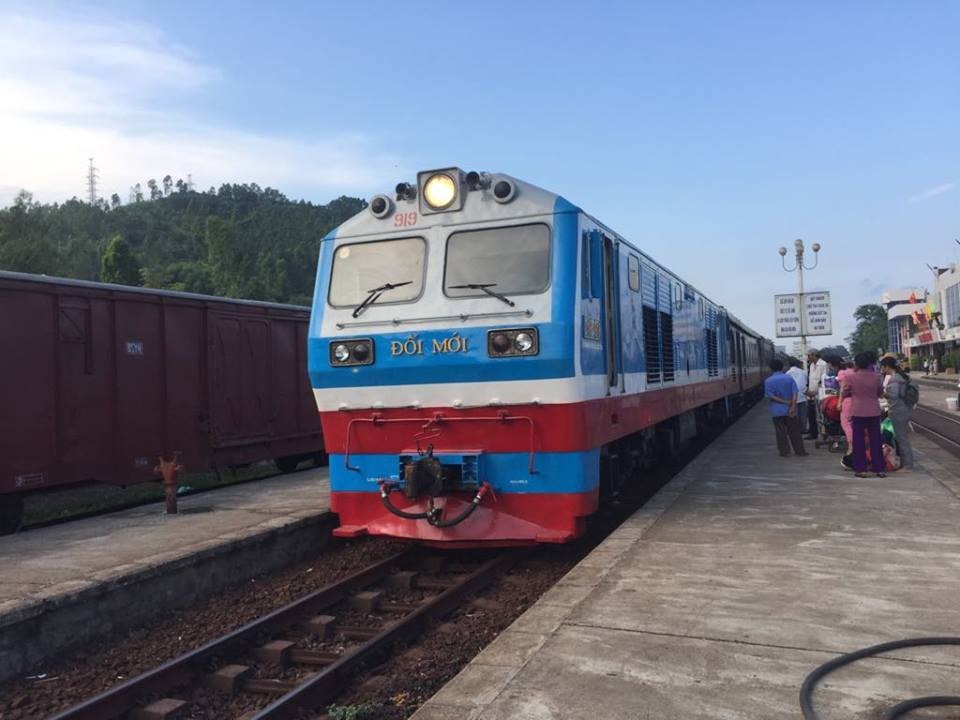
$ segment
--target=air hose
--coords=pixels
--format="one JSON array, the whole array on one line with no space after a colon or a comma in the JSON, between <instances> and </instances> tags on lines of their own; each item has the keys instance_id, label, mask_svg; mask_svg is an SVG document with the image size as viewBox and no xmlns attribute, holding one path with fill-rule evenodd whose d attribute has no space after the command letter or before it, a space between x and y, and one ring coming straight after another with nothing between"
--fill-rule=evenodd
<instances>
[{"instance_id":1,"label":"air hose","mask_svg":"<svg viewBox=\"0 0 960 720\"><path fill-rule=\"evenodd\" d=\"M943 645L960 645L960 637L919 637L883 643L865 648L854 652L839 656L818 667L806 677L800 691L800 704L805 720L823 720L813 709L813 693L818 682L827 675L839 668L865 658L904 648ZM960 696L929 696L907 700L900 703L886 711L881 720L897 720L912 710L925 707L944 706L960 706Z\"/></svg>"},{"instance_id":2,"label":"air hose","mask_svg":"<svg viewBox=\"0 0 960 720\"><path fill-rule=\"evenodd\" d=\"M483 497L490 487L488 483L484 482L481 486L472 500L460 514L453 518L448 520L444 520L440 518L442 510L438 508L431 507L427 517L428 522L435 527L442 528L450 527L458 524L463 521L475 511Z\"/></svg>"},{"instance_id":3,"label":"air hose","mask_svg":"<svg viewBox=\"0 0 960 720\"><path fill-rule=\"evenodd\" d=\"M393 514L405 519L415 520L428 518L428 512L423 512L413 513L402 510L393 505L390 500L389 493L400 488L395 483L380 482L380 493L382 504Z\"/></svg>"},{"instance_id":4,"label":"air hose","mask_svg":"<svg viewBox=\"0 0 960 720\"><path fill-rule=\"evenodd\" d=\"M390 493L400 488L396 483L380 482L380 494L382 503L387 510L401 518L414 520L425 519L434 527L443 528L451 527L464 521L476 510L485 494L490 490L489 483L483 482L471 502L456 517L446 520L441 519L442 509L434 506L431 497L429 509L424 512L408 512L396 507L390 500Z\"/></svg>"}]
</instances>

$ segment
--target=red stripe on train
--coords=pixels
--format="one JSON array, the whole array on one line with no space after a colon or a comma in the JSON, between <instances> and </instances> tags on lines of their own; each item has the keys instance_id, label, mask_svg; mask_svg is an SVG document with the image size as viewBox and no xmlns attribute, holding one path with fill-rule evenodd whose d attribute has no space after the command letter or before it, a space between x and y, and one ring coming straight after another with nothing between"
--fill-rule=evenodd
<instances>
[{"instance_id":1,"label":"red stripe on train","mask_svg":"<svg viewBox=\"0 0 960 720\"><path fill-rule=\"evenodd\" d=\"M474 512L460 524L447 528L437 528L425 521L400 518L385 508L378 492L331 492L331 510L339 514L344 524L333 531L339 537L354 537L365 534L407 538L448 547L465 547L480 544L484 546L567 542L583 534L585 517L597 510L597 490L591 492L566 494L554 493L516 493L488 494ZM459 513L473 495L445 497L445 517L452 517ZM412 512L426 509L425 501L410 502L399 493L393 493L392 500L397 507Z\"/></svg>"},{"instance_id":2,"label":"red stripe on train","mask_svg":"<svg viewBox=\"0 0 960 720\"><path fill-rule=\"evenodd\" d=\"M740 392L737 383L733 378L623 395L617 395L579 403L529 405L460 409L443 407L414 409L408 408L325 412L321 413L324 442L328 453L399 453L415 447L417 434L429 436L432 443L449 448L479 448L491 452L526 452L530 450L532 429L534 451L565 452L592 449L700 406ZM763 381L760 373L744 377L744 387L749 389ZM441 419L425 428L439 414Z\"/></svg>"}]
</instances>

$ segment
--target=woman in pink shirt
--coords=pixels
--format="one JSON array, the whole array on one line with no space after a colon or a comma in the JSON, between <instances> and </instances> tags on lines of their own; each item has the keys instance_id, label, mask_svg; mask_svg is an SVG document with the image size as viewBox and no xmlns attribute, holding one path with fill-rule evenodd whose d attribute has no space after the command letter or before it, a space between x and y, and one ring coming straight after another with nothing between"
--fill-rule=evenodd
<instances>
[{"instance_id":1,"label":"woman in pink shirt","mask_svg":"<svg viewBox=\"0 0 960 720\"><path fill-rule=\"evenodd\" d=\"M842 415L849 413L851 419L853 464L857 477L866 477L867 464L865 432L869 438L871 467L878 477L885 477L885 468L880 429L881 410L879 400L883 392L881 376L870 369L873 356L869 353L859 353L855 358L855 369L843 374L841 381Z\"/></svg>"},{"instance_id":2,"label":"woman in pink shirt","mask_svg":"<svg viewBox=\"0 0 960 720\"><path fill-rule=\"evenodd\" d=\"M837 379L841 390L839 407L841 414L841 426L847 442L847 454L852 453L852 439L853 435L852 420L852 402L845 400L842 391L844 381L847 376L853 374L853 370L845 367L845 369L840 370L837 375Z\"/></svg>"}]
</instances>

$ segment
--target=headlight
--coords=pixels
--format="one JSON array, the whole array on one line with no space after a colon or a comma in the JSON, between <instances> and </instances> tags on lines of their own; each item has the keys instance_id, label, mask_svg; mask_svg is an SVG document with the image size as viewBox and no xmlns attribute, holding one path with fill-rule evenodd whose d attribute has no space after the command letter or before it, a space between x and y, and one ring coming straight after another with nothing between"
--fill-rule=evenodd
<instances>
[{"instance_id":1,"label":"headlight","mask_svg":"<svg viewBox=\"0 0 960 720\"><path fill-rule=\"evenodd\" d=\"M533 356L539 354L539 340L536 328L518 328L514 329L491 330L487 333L488 356L493 358L504 357Z\"/></svg>"},{"instance_id":2,"label":"headlight","mask_svg":"<svg viewBox=\"0 0 960 720\"><path fill-rule=\"evenodd\" d=\"M372 340L368 338L355 339L330 342L330 365L337 366L353 366L374 364L374 346Z\"/></svg>"},{"instance_id":3,"label":"headlight","mask_svg":"<svg viewBox=\"0 0 960 720\"><path fill-rule=\"evenodd\" d=\"M528 333L522 332L517 334L514 340L514 345L517 350L523 353L525 353L531 350L534 344L532 336Z\"/></svg>"},{"instance_id":4,"label":"headlight","mask_svg":"<svg viewBox=\"0 0 960 720\"><path fill-rule=\"evenodd\" d=\"M452 177L444 173L437 173L430 176L424 184L423 195L424 199L431 208L437 210L443 209L451 205L456 198L457 192L457 186Z\"/></svg>"}]
</instances>

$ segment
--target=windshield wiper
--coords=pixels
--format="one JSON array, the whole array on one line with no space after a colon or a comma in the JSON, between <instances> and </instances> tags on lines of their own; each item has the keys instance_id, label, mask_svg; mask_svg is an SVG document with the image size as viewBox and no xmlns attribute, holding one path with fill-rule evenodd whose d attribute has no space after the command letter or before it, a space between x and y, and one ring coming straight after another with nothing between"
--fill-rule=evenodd
<instances>
[{"instance_id":1,"label":"windshield wiper","mask_svg":"<svg viewBox=\"0 0 960 720\"><path fill-rule=\"evenodd\" d=\"M407 285L412 284L413 280L397 283L386 283L376 288L369 290L367 297L352 311L352 317L356 318L369 306L375 303L384 292Z\"/></svg>"},{"instance_id":2,"label":"windshield wiper","mask_svg":"<svg viewBox=\"0 0 960 720\"><path fill-rule=\"evenodd\" d=\"M480 290L490 296L498 299L512 307L514 307L515 303L504 295L500 293L490 290L491 287L495 287L497 283L478 284L476 283L470 283L466 284L449 286L449 289L473 289Z\"/></svg>"}]
</instances>

